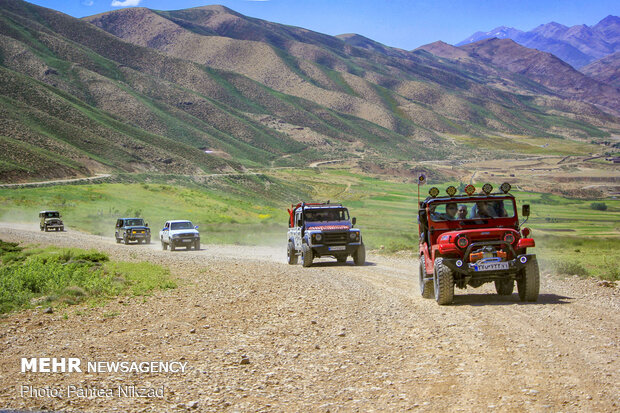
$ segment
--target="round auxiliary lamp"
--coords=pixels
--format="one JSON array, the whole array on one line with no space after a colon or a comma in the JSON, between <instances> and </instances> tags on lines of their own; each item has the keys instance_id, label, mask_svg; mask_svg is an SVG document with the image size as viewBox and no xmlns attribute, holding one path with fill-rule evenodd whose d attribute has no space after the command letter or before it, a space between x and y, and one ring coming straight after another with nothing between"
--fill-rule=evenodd
<instances>
[{"instance_id":1,"label":"round auxiliary lamp","mask_svg":"<svg viewBox=\"0 0 620 413\"><path fill-rule=\"evenodd\" d=\"M475 187L472 185L470 184L465 187L465 191L468 196L472 196L473 195L475 191Z\"/></svg>"},{"instance_id":2,"label":"round auxiliary lamp","mask_svg":"<svg viewBox=\"0 0 620 413\"><path fill-rule=\"evenodd\" d=\"M483 190L484 194L489 195L492 191L493 190L493 186L489 183L485 183L482 188L482 192Z\"/></svg>"}]
</instances>

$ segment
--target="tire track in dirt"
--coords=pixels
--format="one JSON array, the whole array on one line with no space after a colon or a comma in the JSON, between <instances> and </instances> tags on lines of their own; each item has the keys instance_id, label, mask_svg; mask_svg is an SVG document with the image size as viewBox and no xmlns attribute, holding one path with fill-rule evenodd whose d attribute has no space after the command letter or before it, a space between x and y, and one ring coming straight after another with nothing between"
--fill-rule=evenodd
<instances>
[{"instance_id":1,"label":"tire track in dirt","mask_svg":"<svg viewBox=\"0 0 620 413\"><path fill-rule=\"evenodd\" d=\"M31 309L0 320L0 403L11 408L39 408L42 403L53 409L92 411L114 408L125 410L183 410L189 401L198 401L200 411L242 410L315 411L339 410L426 411L616 411L619 400L619 295L616 289L600 287L590 280L543 277L540 302L522 304L515 293L509 297L497 297L492 285L457 292L454 305L442 307L420 297L417 282L417 260L369 255L369 266L358 267L321 260L311 268L285 265L285 248L202 245L202 251L161 251L159 245L116 245L113 239L72 232L43 234L30 225L0 224L0 239L100 249L121 260L147 260L170 267L179 281L178 289L157 293L146 299L125 297L97 309L82 309L84 315L74 315L73 308L67 321L60 314L46 315ZM38 355L42 352L110 360L145 358L167 360L186 359L192 370L182 377L150 376L133 377L105 375L81 377L28 375L24 378L15 372L19 356ZM104 387L125 382L165 384L169 392L164 400L31 400L15 396L21 379L39 385L66 384L81 380ZM240 355L247 355L252 363L240 366ZM117 317L102 317L106 313L118 313Z\"/></svg>"}]
</instances>

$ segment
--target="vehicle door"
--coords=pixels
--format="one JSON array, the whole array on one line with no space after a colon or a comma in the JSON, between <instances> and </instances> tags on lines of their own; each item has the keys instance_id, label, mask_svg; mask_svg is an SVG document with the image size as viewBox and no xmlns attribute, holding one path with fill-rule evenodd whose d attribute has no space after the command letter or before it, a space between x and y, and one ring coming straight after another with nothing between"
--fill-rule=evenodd
<instances>
[{"instance_id":1,"label":"vehicle door","mask_svg":"<svg viewBox=\"0 0 620 413\"><path fill-rule=\"evenodd\" d=\"M304 224L303 221L303 212L301 208L298 208L295 215L294 240L296 250L301 250L302 242L302 229Z\"/></svg>"},{"instance_id":2,"label":"vehicle door","mask_svg":"<svg viewBox=\"0 0 620 413\"><path fill-rule=\"evenodd\" d=\"M122 231L123 221L122 219L118 219L116 223L115 232L115 237L118 238L122 238Z\"/></svg>"},{"instance_id":3,"label":"vehicle door","mask_svg":"<svg viewBox=\"0 0 620 413\"><path fill-rule=\"evenodd\" d=\"M162 231L162 240L167 243L169 242L170 236L170 222L166 222L164 227Z\"/></svg>"}]
</instances>

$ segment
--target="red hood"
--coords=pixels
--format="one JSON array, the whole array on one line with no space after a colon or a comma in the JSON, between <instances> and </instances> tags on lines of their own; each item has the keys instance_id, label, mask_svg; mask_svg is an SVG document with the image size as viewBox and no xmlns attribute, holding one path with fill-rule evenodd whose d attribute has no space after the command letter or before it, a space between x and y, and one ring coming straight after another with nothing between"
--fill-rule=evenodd
<instances>
[{"instance_id":1,"label":"red hood","mask_svg":"<svg viewBox=\"0 0 620 413\"><path fill-rule=\"evenodd\" d=\"M515 236L515 240L519 238L519 234L516 230L509 228L480 228L482 229L461 230L455 231L451 231L443 233L439 236L439 241L446 242L445 236L450 236L450 242L453 242L455 238L459 235L465 235L471 240L477 241L491 239L502 239L506 233L511 233Z\"/></svg>"}]
</instances>

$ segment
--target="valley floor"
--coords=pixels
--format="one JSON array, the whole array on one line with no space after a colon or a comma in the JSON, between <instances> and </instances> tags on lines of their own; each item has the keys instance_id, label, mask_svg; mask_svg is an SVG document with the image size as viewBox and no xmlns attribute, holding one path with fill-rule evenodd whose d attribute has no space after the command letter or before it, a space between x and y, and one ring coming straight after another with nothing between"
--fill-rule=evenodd
<instances>
[{"instance_id":1,"label":"valley floor","mask_svg":"<svg viewBox=\"0 0 620 413\"><path fill-rule=\"evenodd\" d=\"M617 288L599 286L594 279L560 278L543 275L539 302L522 304L515 293L509 297L498 297L490 284L477 289L457 290L454 305L441 307L419 296L416 259L369 256L367 266L340 265L324 259L312 268L286 265L284 247L206 246L200 251L162 251L160 245L116 245L113 239L75 232L43 233L35 226L1 223L0 238L7 241L98 249L118 260L146 260L169 267L178 280L178 288L157 293L150 297L124 297L96 309L78 305L46 314L40 309L26 310L0 319L0 404L3 408L75 411L172 411L194 407L199 411L401 411L412 409L423 411L618 411L620 400L620 293ZM86 361L187 361L186 373L123 374L119 373L23 374L19 372L21 357L78 357ZM75 386L105 388L130 385L164 388L163 398L101 397L79 398L20 397L22 384L38 388Z\"/></svg>"}]
</instances>

